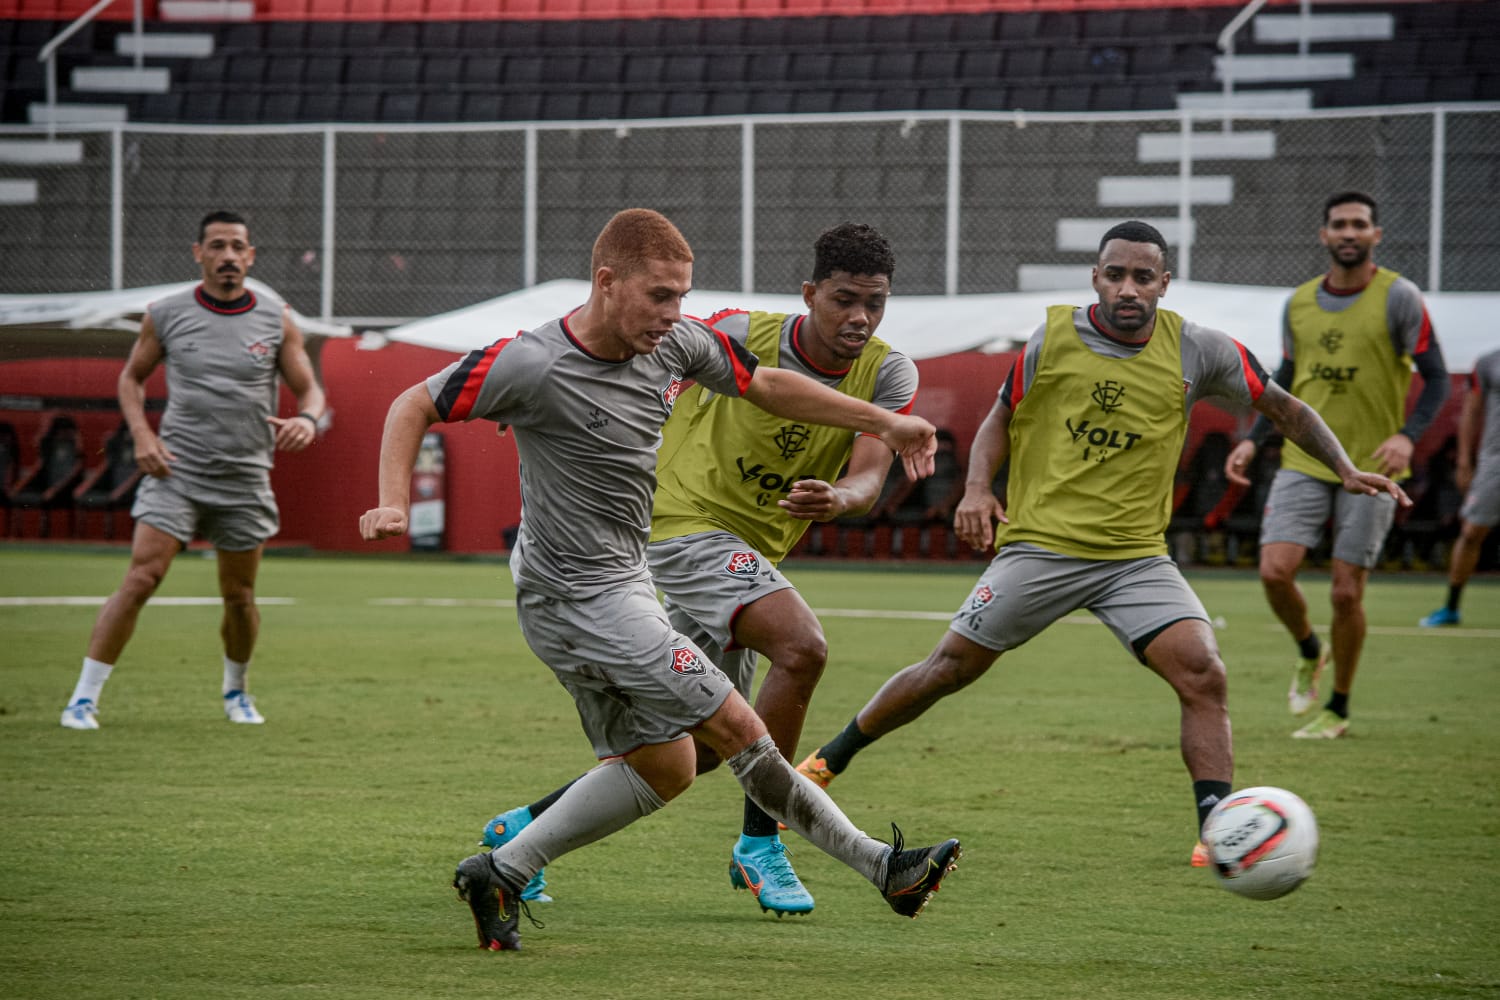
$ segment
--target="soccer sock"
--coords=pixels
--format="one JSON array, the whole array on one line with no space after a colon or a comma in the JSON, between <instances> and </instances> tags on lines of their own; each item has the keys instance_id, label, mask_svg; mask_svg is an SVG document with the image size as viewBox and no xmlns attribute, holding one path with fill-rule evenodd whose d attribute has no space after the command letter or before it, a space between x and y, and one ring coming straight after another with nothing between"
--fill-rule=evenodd
<instances>
[{"instance_id":1,"label":"soccer sock","mask_svg":"<svg viewBox=\"0 0 1500 1000\"><path fill-rule=\"evenodd\" d=\"M1447 609L1455 613L1459 610L1462 592L1464 588L1463 584L1450 585L1446 605Z\"/></svg>"},{"instance_id":2,"label":"soccer sock","mask_svg":"<svg viewBox=\"0 0 1500 1000\"><path fill-rule=\"evenodd\" d=\"M225 656L223 660L224 669L222 694L227 696L232 693L244 691L249 662L240 663Z\"/></svg>"},{"instance_id":3,"label":"soccer sock","mask_svg":"<svg viewBox=\"0 0 1500 1000\"><path fill-rule=\"evenodd\" d=\"M574 779L533 803L527 808L533 819L542 815L545 811L559 800L568 789L580 779Z\"/></svg>"},{"instance_id":4,"label":"soccer sock","mask_svg":"<svg viewBox=\"0 0 1500 1000\"><path fill-rule=\"evenodd\" d=\"M105 682L113 669L113 665L85 657L79 678L69 701L70 705L87 698L97 705Z\"/></svg>"},{"instance_id":5,"label":"soccer sock","mask_svg":"<svg viewBox=\"0 0 1500 1000\"><path fill-rule=\"evenodd\" d=\"M561 855L601 839L658 810L665 804L649 785L629 764L621 760L599 765L574 781L541 817L536 817L508 843L492 852L496 868L515 886L523 886L540 870Z\"/></svg>"},{"instance_id":6,"label":"soccer sock","mask_svg":"<svg viewBox=\"0 0 1500 1000\"><path fill-rule=\"evenodd\" d=\"M745 837L766 837L778 834L778 821L763 810L751 799L747 796L745 800L742 832Z\"/></svg>"},{"instance_id":7,"label":"soccer sock","mask_svg":"<svg viewBox=\"0 0 1500 1000\"><path fill-rule=\"evenodd\" d=\"M873 742L875 737L866 736L858 727L857 718L851 720L837 736L819 749L818 756L822 757L828 770L835 774L842 773L847 767L855 754Z\"/></svg>"},{"instance_id":8,"label":"soccer sock","mask_svg":"<svg viewBox=\"0 0 1500 1000\"><path fill-rule=\"evenodd\" d=\"M1348 704L1349 694L1333 691L1327 704L1327 709L1335 713L1341 718L1348 718Z\"/></svg>"},{"instance_id":9,"label":"soccer sock","mask_svg":"<svg viewBox=\"0 0 1500 1000\"><path fill-rule=\"evenodd\" d=\"M823 790L795 770L780 754L769 735L764 735L725 761L746 793L765 810L826 853L859 872L878 888L882 885L891 848L857 829Z\"/></svg>"},{"instance_id":10,"label":"soccer sock","mask_svg":"<svg viewBox=\"0 0 1500 1000\"><path fill-rule=\"evenodd\" d=\"M1319 656L1321 649L1319 640L1315 631L1311 631L1307 637L1298 641L1299 652L1302 658L1307 659L1315 659Z\"/></svg>"},{"instance_id":11,"label":"soccer sock","mask_svg":"<svg viewBox=\"0 0 1500 1000\"><path fill-rule=\"evenodd\" d=\"M1226 781L1210 780L1194 780L1193 785L1193 791L1196 802L1200 832L1208 815L1215 805L1230 794L1232 790L1230 783Z\"/></svg>"}]
</instances>

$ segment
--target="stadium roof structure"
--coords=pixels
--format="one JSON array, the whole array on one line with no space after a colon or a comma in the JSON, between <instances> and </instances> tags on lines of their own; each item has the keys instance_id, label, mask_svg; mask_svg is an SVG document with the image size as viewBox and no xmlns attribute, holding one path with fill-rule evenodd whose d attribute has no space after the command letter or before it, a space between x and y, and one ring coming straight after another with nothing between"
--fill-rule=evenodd
<instances>
[{"instance_id":1,"label":"stadium roof structure","mask_svg":"<svg viewBox=\"0 0 1500 1000\"><path fill-rule=\"evenodd\" d=\"M1043 321L1047 305L1070 302L1083 305L1097 300L1091 288L1072 290L944 296L894 294L877 335L916 360L971 350L1001 352L1019 347ZM589 296L589 282L577 280L555 280L457 310L393 327L379 335L389 340L459 353L483 347L503 337L541 325L580 306ZM1281 360L1281 322L1289 288L1177 281L1172 283L1160 304L1195 322L1230 334L1250 349L1268 370L1274 370ZM1487 319L1500 313L1500 293L1440 292L1425 295L1432 322L1451 372L1470 372L1477 357L1498 346ZM688 314L707 316L726 307L792 313L806 311L800 296L756 294L694 289L685 304Z\"/></svg>"},{"instance_id":2,"label":"stadium roof structure","mask_svg":"<svg viewBox=\"0 0 1500 1000\"><path fill-rule=\"evenodd\" d=\"M44 358L80 357L127 358L138 332L141 318L151 302L198 285L197 280L113 291L40 294L36 295L0 295L0 362ZM292 311L314 357L321 339L351 337L355 334L351 327L302 316ZM274 289L253 278L246 278L246 286L259 294L281 299Z\"/></svg>"}]
</instances>

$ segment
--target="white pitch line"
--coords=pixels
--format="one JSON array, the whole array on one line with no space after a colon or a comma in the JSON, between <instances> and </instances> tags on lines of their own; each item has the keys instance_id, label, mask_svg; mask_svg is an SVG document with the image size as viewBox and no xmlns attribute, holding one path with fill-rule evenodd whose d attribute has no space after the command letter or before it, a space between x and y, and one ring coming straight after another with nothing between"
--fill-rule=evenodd
<instances>
[{"instance_id":1,"label":"white pitch line","mask_svg":"<svg viewBox=\"0 0 1500 1000\"><path fill-rule=\"evenodd\" d=\"M41 596L37 597L0 597L0 607L79 606L100 606L108 600L108 596ZM222 604L222 597L152 597L149 603L153 606L218 606ZM296 603L296 599L281 597L256 597L256 603L262 605L292 605Z\"/></svg>"}]
</instances>

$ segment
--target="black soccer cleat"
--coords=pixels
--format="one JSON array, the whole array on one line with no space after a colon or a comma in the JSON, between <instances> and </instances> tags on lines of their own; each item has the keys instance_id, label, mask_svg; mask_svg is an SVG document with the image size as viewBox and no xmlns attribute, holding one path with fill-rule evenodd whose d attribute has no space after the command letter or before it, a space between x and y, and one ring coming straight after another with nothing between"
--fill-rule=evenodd
<instances>
[{"instance_id":1,"label":"black soccer cleat","mask_svg":"<svg viewBox=\"0 0 1500 1000\"><path fill-rule=\"evenodd\" d=\"M490 853L486 851L467 858L458 865L452 883L460 898L468 903L478 932L479 947L490 951L521 950L518 923L522 904L519 891L507 885L494 865Z\"/></svg>"},{"instance_id":2,"label":"black soccer cleat","mask_svg":"<svg viewBox=\"0 0 1500 1000\"><path fill-rule=\"evenodd\" d=\"M898 828L892 823L893 842L882 894L894 911L903 916L914 918L920 914L933 894L937 892L945 876L956 868L962 853L958 839L950 839L934 846L907 850L903 848L903 836Z\"/></svg>"}]
</instances>

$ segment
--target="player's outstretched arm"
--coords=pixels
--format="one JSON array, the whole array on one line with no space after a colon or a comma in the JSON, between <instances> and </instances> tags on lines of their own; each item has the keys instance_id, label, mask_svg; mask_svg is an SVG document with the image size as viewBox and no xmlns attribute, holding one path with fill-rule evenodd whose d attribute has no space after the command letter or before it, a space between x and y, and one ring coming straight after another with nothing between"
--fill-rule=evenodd
<instances>
[{"instance_id":1,"label":"player's outstretched arm","mask_svg":"<svg viewBox=\"0 0 1500 1000\"><path fill-rule=\"evenodd\" d=\"M878 435L891 450L901 455L908 478L917 479L932 474L937 446L934 426L920 417L895 413L871 403L845 395L800 374L783 369L759 366L742 396L755 405L784 418L839 427Z\"/></svg>"},{"instance_id":2,"label":"player's outstretched arm","mask_svg":"<svg viewBox=\"0 0 1500 1000\"><path fill-rule=\"evenodd\" d=\"M423 437L429 427L440 419L425 383L421 382L411 387L394 401L387 414L380 451L378 506L367 511L360 519L360 533L364 540L375 540L402 535L407 531L410 505L410 480Z\"/></svg>"},{"instance_id":3,"label":"player's outstretched arm","mask_svg":"<svg viewBox=\"0 0 1500 1000\"><path fill-rule=\"evenodd\" d=\"M1400 486L1384 475L1360 472L1353 464L1335 435L1317 412L1273 382L1267 385L1261 396L1254 404L1255 408L1266 415L1286 438L1326 465L1339 476L1344 488L1351 493L1373 495L1383 492L1389 493L1403 506L1411 506L1411 500Z\"/></svg>"},{"instance_id":4,"label":"player's outstretched arm","mask_svg":"<svg viewBox=\"0 0 1500 1000\"><path fill-rule=\"evenodd\" d=\"M862 435L854 443L846 474L834 483L817 480L800 480L794 483L786 498L778 501L778 506L794 519L826 522L843 515L861 515L867 513L878 498L893 459L892 451L880 440Z\"/></svg>"},{"instance_id":5,"label":"player's outstretched arm","mask_svg":"<svg viewBox=\"0 0 1500 1000\"><path fill-rule=\"evenodd\" d=\"M971 446L963 496L955 510L954 523L957 536L977 551L985 551L994 544L994 523L1008 523L1006 512L993 491L993 479L1009 452L1009 422L1012 411L998 397L978 429Z\"/></svg>"}]
</instances>

